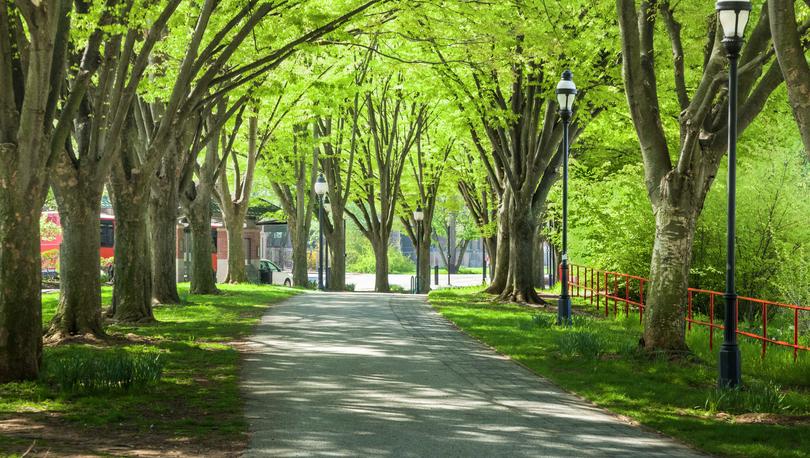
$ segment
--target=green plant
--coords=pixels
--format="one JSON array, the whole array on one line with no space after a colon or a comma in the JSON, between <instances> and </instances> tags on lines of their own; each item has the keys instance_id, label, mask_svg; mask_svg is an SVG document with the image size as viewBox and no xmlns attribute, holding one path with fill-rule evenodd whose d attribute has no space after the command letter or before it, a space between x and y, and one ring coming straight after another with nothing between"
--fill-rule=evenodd
<instances>
[{"instance_id":1,"label":"green plant","mask_svg":"<svg viewBox=\"0 0 810 458\"><path fill-rule=\"evenodd\" d=\"M348 291L355 291L356 285L352 283L347 283L345 286L345 290Z\"/></svg>"},{"instance_id":2,"label":"green plant","mask_svg":"<svg viewBox=\"0 0 810 458\"><path fill-rule=\"evenodd\" d=\"M535 327L544 328L549 328L556 324L556 318L551 314L536 314L532 316L532 322Z\"/></svg>"},{"instance_id":3,"label":"green plant","mask_svg":"<svg viewBox=\"0 0 810 458\"><path fill-rule=\"evenodd\" d=\"M142 388L160 381L164 363L157 352L133 353L121 350L112 352L102 352L86 349L80 351L64 354L57 354L46 360L44 378L47 382L57 386L60 390L68 392L88 392L97 391L128 390L135 387Z\"/></svg>"},{"instance_id":4,"label":"green plant","mask_svg":"<svg viewBox=\"0 0 810 458\"><path fill-rule=\"evenodd\" d=\"M407 291L402 286L394 284L395 285L390 285L389 290L392 293L404 293Z\"/></svg>"},{"instance_id":5,"label":"green plant","mask_svg":"<svg viewBox=\"0 0 810 458\"><path fill-rule=\"evenodd\" d=\"M558 350L563 357L569 358L577 356L589 359L595 359L605 353L606 342L602 336L595 332L589 330L579 329L573 329L567 332L564 332L558 335L556 341Z\"/></svg>"},{"instance_id":6,"label":"green plant","mask_svg":"<svg viewBox=\"0 0 810 458\"><path fill-rule=\"evenodd\" d=\"M756 382L745 386L731 389L716 387L709 391L703 409L712 414L723 412L736 414L749 413L782 413L791 409L786 400L786 396L782 391L780 386L772 382Z\"/></svg>"}]
</instances>

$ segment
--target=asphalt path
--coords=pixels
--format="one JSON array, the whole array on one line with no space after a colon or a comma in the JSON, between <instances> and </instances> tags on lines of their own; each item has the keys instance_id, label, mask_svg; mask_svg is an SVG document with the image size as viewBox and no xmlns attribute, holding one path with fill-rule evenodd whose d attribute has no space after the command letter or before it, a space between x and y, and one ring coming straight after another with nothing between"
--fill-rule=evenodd
<instances>
[{"instance_id":1,"label":"asphalt path","mask_svg":"<svg viewBox=\"0 0 810 458\"><path fill-rule=\"evenodd\" d=\"M632 425L560 389L457 330L425 303L425 296L363 293L315 293L302 294L271 308L252 339L242 378L251 437L247 456L509 456L565 456L684 457L700 455L670 439Z\"/></svg>"}]
</instances>

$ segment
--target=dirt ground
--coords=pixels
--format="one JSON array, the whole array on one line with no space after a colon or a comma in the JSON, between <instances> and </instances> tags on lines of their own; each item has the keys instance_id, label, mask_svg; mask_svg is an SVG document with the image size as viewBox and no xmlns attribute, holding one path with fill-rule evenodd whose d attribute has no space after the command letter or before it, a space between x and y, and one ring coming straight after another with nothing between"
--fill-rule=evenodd
<instances>
[{"instance_id":1,"label":"dirt ground","mask_svg":"<svg viewBox=\"0 0 810 458\"><path fill-rule=\"evenodd\" d=\"M61 420L56 415L35 414L17 415L13 418L0 420L0 435L11 440L12 444L4 446L1 454L14 454L30 457L50 457L55 456L76 458L104 456L170 457L237 457L244 450L246 439L229 443L214 443L204 440L165 436L128 430L126 426L111 428L83 428Z\"/></svg>"}]
</instances>

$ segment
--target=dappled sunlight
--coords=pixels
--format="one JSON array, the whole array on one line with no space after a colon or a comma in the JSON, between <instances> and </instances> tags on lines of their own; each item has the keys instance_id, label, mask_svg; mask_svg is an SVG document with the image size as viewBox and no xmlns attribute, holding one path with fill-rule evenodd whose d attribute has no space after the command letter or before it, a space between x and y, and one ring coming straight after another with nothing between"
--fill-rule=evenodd
<instances>
[{"instance_id":1,"label":"dappled sunlight","mask_svg":"<svg viewBox=\"0 0 810 458\"><path fill-rule=\"evenodd\" d=\"M686 456L690 451L658 436L641 431L561 390L454 329L418 297L397 295L313 293L297 297L271 310L250 342L251 351L246 357L243 387L247 394L247 415L251 424L252 440L249 455L286 456L307 453L341 456L371 455L404 456L460 455L465 456L591 455Z\"/></svg>"}]
</instances>

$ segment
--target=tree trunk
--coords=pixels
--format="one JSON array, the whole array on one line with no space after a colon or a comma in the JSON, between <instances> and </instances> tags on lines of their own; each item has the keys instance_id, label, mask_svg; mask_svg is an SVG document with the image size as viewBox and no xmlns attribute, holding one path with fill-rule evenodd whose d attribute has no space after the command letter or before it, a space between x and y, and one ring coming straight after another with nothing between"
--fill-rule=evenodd
<instances>
[{"instance_id":1,"label":"tree trunk","mask_svg":"<svg viewBox=\"0 0 810 458\"><path fill-rule=\"evenodd\" d=\"M334 291L341 291L345 290L346 281L345 260L345 240L344 231L345 223L341 220L335 220L333 223L333 229L332 233L328 235L325 233L328 243L328 248L330 251L330 258L331 266L329 272L329 290Z\"/></svg>"},{"instance_id":2,"label":"tree trunk","mask_svg":"<svg viewBox=\"0 0 810 458\"><path fill-rule=\"evenodd\" d=\"M688 351L685 340L685 312L692 244L694 236L697 211L693 208L679 208L664 204L655 206L656 232L651 264L651 279L645 303L644 318L644 344L647 349L675 354Z\"/></svg>"},{"instance_id":3,"label":"tree trunk","mask_svg":"<svg viewBox=\"0 0 810 458\"><path fill-rule=\"evenodd\" d=\"M152 295L156 302L167 304L178 304L180 300L176 285L177 269L176 257L177 253L176 219L179 199L177 186L172 161L167 161L165 175L158 179L151 194L149 209L149 216L151 243Z\"/></svg>"},{"instance_id":4,"label":"tree trunk","mask_svg":"<svg viewBox=\"0 0 810 458\"><path fill-rule=\"evenodd\" d=\"M40 239L39 220L42 201L34 196L16 196L8 189L3 189L3 200L0 213L0 383L16 380L33 380L37 378L42 352ZM0 187L5 187L1 182Z\"/></svg>"},{"instance_id":5,"label":"tree trunk","mask_svg":"<svg viewBox=\"0 0 810 458\"><path fill-rule=\"evenodd\" d=\"M293 285L300 287L308 287L308 258L307 254L308 244L308 234L302 234L300 229L297 225L293 226L288 226L292 248L293 278Z\"/></svg>"},{"instance_id":6,"label":"tree trunk","mask_svg":"<svg viewBox=\"0 0 810 458\"><path fill-rule=\"evenodd\" d=\"M58 340L67 336L91 334L97 336L104 335L101 313L100 272L100 230L99 211L101 194L85 199L60 199L59 208L63 239L60 250L60 299L56 314L51 322L48 334L50 339Z\"/></svg>"},{"instance_id":7,"label":"tree trunk","mask_svg":"<svg viewBox=\"0 0 810 458\"><path fill-rule=\"evenodd\" d=\"M487 237L484 240L486 251L485 255L489 258L488 273L491 282L495 275L495 264L497 263L498 255L498 246L497 241L498 239L497 234L495 236Z\"/></svg>"},{"instance_id":8,"label":"tree trunk","mask_svg":"<svg viewBox=\"0 0 810 458\"><path fill-rule=\"evenodd\" d=\"M802 45L802 38L797 29L796 23L795 0L769 0L769 17L773 39L773 44L786 84L790 103L801 134L806 153L810 158L810 64L805 56L805 49Z\"/></svg>"},{"instance_id":9,"label":"tree trunk","mask_svg":"<svg viewBox=\"0 0 810 458\"><path fill-rule=\"evenodd\" d=\"M375 292L390 292L389 275L388 248L389 246L387 237L375 240L372 242L372 246L375 256L376 265L375 270Z\"/></svg>"},{"instance_id":10,"label":"tree trunk","mask_svg":"<svg viewBox=\"0 0 810 458\"><path fill-rule=\"evenodd\" d=\"M243 237L243 231L244 227L243 218L233 218L239 221L234 221L226 222L226 227L228 235L228 273L226 279L226 283L247 283L248 281L245 265L246 261Z\"/></svg>"},{"instance_id":11,"label":"tree trunk","mask_svg":"<svg viewBox=\"0 0 810 458\"><path fill-rule=\"evenodd\" d=\"M115 277L112 308L109 314L115 319L122 322L148 322L154 320L151 303L152 297L152 285L149 240L146 220L147 206L146 199L125 199L116 191L114 206L116 216L115 233L115 256L114 261Z\"/></svg>"},{"instance_id":12,"label":"tree trunk","mask_svg":"<svg viewBox=\"0 0 810 458\"><path fill-rule=\"evenodd\" d=\"M534 249L535 219L530 210L530 203L513 197L510 211L509 238L509 272L510 282L500 296L501 300L528 303L544 303L535 290L533 253Z\"/></svg>"},{"instance_id":13,"label":"tree trunk","mask_svg":"<svg viewBox=\"0 0 810 458\"><path fill-rule=\"evenodd\" d=\"M426 294L431 291L430 284L431 271L430 260L430 251L432 235L432 229L425 223L422 230L422 237L419 244L419 279L420 293Z\"/></svg>"},{"instance_id":14,"label":"tree trunk","mask_svg":"<svg viewBox=\"0 0 810 458\"><path fill-rule=\"evenodd\" d=\"M511 195L507 189L502 198L498 210L498 229L496 247L497 245L497 251L494 264L492 269L493 273L492 283L486 290L487 293L499 295L505 291L509 275L509 263L510 253L509 228L510 222L509 208L511 200Z\"/></svg>"},{"instance_id":15,"label":"tree trunk","mask_svg":"<svg viewBox=\"0 0 810 458\"><path fill-rule=\"evenodd\" d=\"M535 229L534 258L533 275L535 288L544 289L546 288L545 273L545 264L544 247L545 241L540 233L539 226Z\"/></svg>"},{"instance_id":16,"label":"tree trunk","mask_svg":"<svg viewBox=\"0 0 810 458\"><path fill-rule=\"evenodd\" d=\"M189 215L191 234L191 255L192 257L190 294L215 294L220 293L216 286L212 258L213 249L211 231L211 210L208 200L199 205L193 204L189 206Z\"/></svg>"}]
</instances>

